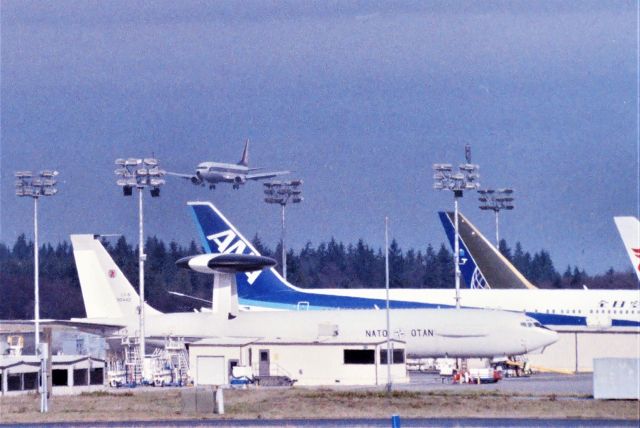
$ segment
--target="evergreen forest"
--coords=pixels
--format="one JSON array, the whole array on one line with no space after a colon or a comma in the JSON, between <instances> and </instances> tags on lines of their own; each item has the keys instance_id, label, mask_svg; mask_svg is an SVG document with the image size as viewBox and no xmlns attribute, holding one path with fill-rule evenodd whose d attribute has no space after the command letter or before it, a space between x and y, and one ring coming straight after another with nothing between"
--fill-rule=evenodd
<instances>
[{"instance_id":1,"label":"evergreen forest","mask_svg":"<svg viewBox=\"0 0 640 428\"><path fill-rule=\"evenodd\" d=\"M382 249L371 247L362 240L354 244L346 244L333 239L315 246L308 242L300 251L287 250L287 275L289 282L303 288L383 288L385 259ZM202 248L193 241L185 248L173 241L167 244L155 236L146 239L145 293L149 304L163 312L190 311L203 305L192 299L171 295L169 290L204 299L211 300L211 277L177 268L174 262L182 257L202 253ZM44 244L39 248L40 268L40 309L42 318L66 319L85 316L84 308L71 245L66 241L56 245ZM603 274L590 276L585 270L569 266L561 273L557 271L548 252L543 249L531 255L518 243L511 249L503 239L500 244L500 250L531 282L541 288L615 288L638 289L638 282L633 271L619 272L610 269ZM435 247L430 244L424 249L402 249L394 239L389 248L390 288L454 288L452 252L443 244ZM33 319L34 244L21 234L11 247L0 242L0 319ZM121 237L114 242L103 239L103 243L136 290L138 283L138 248ZM253 242L258 251L277 260L280 270L281 244L272 250L256 235Z\"/></svg>"}]
</instances>

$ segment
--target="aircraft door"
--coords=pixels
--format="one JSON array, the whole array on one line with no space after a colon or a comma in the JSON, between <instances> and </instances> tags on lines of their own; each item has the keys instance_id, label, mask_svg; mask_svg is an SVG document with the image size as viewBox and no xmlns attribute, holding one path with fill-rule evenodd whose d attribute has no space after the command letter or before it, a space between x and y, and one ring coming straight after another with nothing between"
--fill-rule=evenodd
<instances>
[{"instance_id":1,"label":"aircraft door","mask_svg":"<svg viewBox=\"0 0 640 428\"><path fill-rule=\"evenodd\" d=\"M259 351L259 376L269 376L270 374L270 359L269 350L262 349L260 350Z\"/></svg>"}]
</instances>

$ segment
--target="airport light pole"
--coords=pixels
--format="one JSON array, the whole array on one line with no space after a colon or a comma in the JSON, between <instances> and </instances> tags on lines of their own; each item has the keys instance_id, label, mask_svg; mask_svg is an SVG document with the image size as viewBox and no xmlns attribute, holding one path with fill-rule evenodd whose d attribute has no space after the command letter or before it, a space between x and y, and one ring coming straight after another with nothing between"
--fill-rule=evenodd
<instances>
[{"instance_id":1,"label":"airport light pole","mask_svg":"<svg viewBox=\"0 0 640 428\"><path fill-rule=\"evenodd\" d=\"M281 207L281 219L282 231L281 235L282 249L282 272L284 280L287 281L287 263L286 258L285 235L286 231L285 226L285 208L288 202L290 201L295 204L303 201L301 186L304 182L301 180L282 181L275 181L264 183L264 192L265 196L264 201L270 204L279 204Z\"/></svg>"},{"instance_id":2,"label":"airport light pole","mask_svg":"<svg viewBox=\"0 0 640 428\"><path fill-rule=\"evenodd\" d=\"M143 219L143 189L149 186L151 197L160 197L160 187L165 184L165 180L162 178L167 172L159 168L157 159L153 158L147 158L143 159L135 158L129 158L127 159L116 159L115 164L120 167L115 170L115 174L119 176L117 180L117 185L122 187L124 196L132 196L134 186L138 191L139 229L139 343L139 347L141 370L143 380L147 379L144 362L145 352L145 333L144 308L145 304L144 283L144 263L146 259L146 254L144 254Z\"/></svg>"},{"instance_id":3,"label":"airport light pole","mask_svg":"<svg viewBox=\"0 0 640 428\"><path fill-rule=\"evenodd\" d=\"M392 356L390 340L391 333L390 324L390 314L389 291L389 254L388 231L388 217L385 217L385 287L386 295L385 293L386 305L386 329L387 363L387 379L386 390L388 395L390 394L392 389L391 370Z\"/></svg>"},{"instance_id":4,"label":"airport light pole","mask_svg":"<svg viewBox=\"0 0 640 428\"><path fill-rule=\"evenodd\" d=\"M487 189L477 190L480 195L479 200L482 204L478 207L482 210L490 210L494 211L495 215L496 243L496 249L499 249L499 210L513 210L514 207L513 203L514 199L512 196L514 190L509 188L504 188L502 189Z\"/></svg>"},{"instance_id":5,"label":"airport light pole","mask_svg":"<svg viewBox=\"0 0 640 428\"><path fill-rule=\"evenodd\" d=\"M449 190L453 192L454 196L454 228L455 232L454 241L455 294L456 308L460 309L460 279L459 240L458 217L458 199L462 197L464 190L473 190L478 188L480 184L476 181L480 178L478 172L479 166L471 163L470 149L467 145L465 149L467 163L458 165L459 172L455 172L451 164L433 164L434 175L433 177L435 181L433 187L437 190Z\"/></svg>"},{"instance_id":6,"label":"airport light pole","mask_svg":"<svg viewBox=\"0 0 640 428\"><path fill-rule=\"evenodd\" d=\"M47 383L46 374L46 366L43 361L46 357L40 348L40 320L39 287L39 252L38 229L38 201L40 197L51 196L55 195L58 191L56 187L57 182L55 178L59 173L54 170L44 170L35 176L31 171L19 171L15 173L16 180L15 184L16 188L16 195L20 197L29 197L33 198L34 204L34 310L35 332L35 354L40 357L41 365L41 369L40 377L42 386L41 393L41 406L40 411L43 413L48 411L47 394L46 387Z\"/></svg>"}]
</instances>

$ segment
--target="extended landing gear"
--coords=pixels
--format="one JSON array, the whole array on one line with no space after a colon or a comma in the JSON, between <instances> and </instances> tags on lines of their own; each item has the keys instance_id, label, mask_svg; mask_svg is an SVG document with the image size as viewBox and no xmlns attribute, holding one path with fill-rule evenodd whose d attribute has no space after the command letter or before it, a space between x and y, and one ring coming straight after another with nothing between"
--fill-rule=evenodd
<instances>
[{"instance_id":1,"label":"extended landing gear","mask_svg":"<svg viewBox=\"0 0 640 428\"><path fill-rule=\"evenodd\" d=\"M210 184L209 187L210 190L215 190L216 187L215 184Z\"/></svg>"},{"instance_id":2,"label":"extended landing gear","mask_svg":"<svg viewBox=\"0 0 640 428\"><path fill-rule=\"evenodd\" d=\"M238 190L240 187L240 185L238 184L233 184L233 188L234 190Z\"/></svg>"}]
</instances>

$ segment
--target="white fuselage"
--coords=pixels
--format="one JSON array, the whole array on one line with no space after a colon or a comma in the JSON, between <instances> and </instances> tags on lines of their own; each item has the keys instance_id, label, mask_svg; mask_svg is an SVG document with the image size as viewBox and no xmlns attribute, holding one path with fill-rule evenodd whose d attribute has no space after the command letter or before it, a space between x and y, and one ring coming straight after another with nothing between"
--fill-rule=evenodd
<instances>
[{"instance_id":1,"label":"white fuselage","mask_svg":"<svg viewBox=\"0 0 640 428\"><path fill-rule=\"evenodd\" d=\"M536 290L524 289L461 289L460 293L462 307L508 310L527 313L532 316L538 315L547 318L541 322L550 327L571 325L571 318L586 318L587 328L590 324L594 326L610 324L612 320L625 321L640 325L640 290L554 290L540 289ZM390 289L390 299L438 305L446 307L455 305L455 289ZM385 299L385 289L314 289L309 291L314 293L375 299Z\"/></svg>"},{"instance_id":2,"label":"white fuselage","mask_svg":"<svg viewBox=\"0 0 640 428\"><path fill-rule=\"evenodd\" d=\"M227 163L211 162L203 162L198 165L196 169L196 175L203 180L211 184L215 184L221 182L244 183L249 170L248 167L241 165Z\"/></svg>"},{"instance_id":3,"label":"white fuselage","mask_svg":"<svg viewBox=\"0 0 640 428\"><path fill-rule=\"evenodd\" d=\"M408 355L419 357L490 357L506 355L518 355L546 347L557 340L557 333L534 324L534 320L521 314L498 311L435 309L399 309L390 311L391 337L406 342L406 351ZM378 340L386 338L386 314L384 310L321 310L317 311L282 311L241 313L236 319L228 319L227 314L211 313L180 313L152 315L146 318L145 329L147 337L242 337L273 338L295 340L320 340L337 337L344 340ZM122 320L127 326L126 335L136 334L137 319ZM117 323L118 319L110 318L95 321ZM337 335L323 336L327 331L336 331Z\"/></svg>"}]
</instances>

